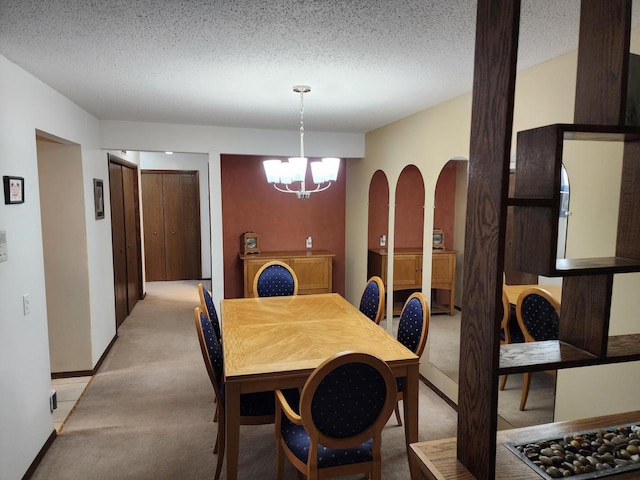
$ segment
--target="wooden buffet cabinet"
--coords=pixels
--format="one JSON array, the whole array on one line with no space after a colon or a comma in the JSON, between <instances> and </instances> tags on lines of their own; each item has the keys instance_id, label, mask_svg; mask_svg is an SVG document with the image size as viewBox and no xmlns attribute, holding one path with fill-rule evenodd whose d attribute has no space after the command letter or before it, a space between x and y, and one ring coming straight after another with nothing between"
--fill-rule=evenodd
<instances>
[{"instance_id":1,"label":"wooden buffet cabinet","mask_svg":"<svg viewBox=\"0 0 640 480\"><path fill-rule=\"evenodd\" d=\"M268 252L249 254L240 254L239 258L243 261L243 273L244 297L253 297L253 282L255 275L262 265L273 260L278 260L290 265L296 274L299 286L298 294L332 293L332 260L335 255L327 251L310 251Z\"/></svg>"},{"instance_id":2,"label":"wooden buffet cabinet","mask_svg":"<svg viewBox=\"0 0 640 480\"><path fill-rule=\"evenodd\" d=\"M445 306L431 304L431 313L449 313L452 317L454 313L455 284L456 262L456 250L433 250L432 261L432 289L440 289L449 291L449 303ZM404 290L418 290L422 288L422 272L423 256L422 249L412 248L401 248L394 251L394 271L393 288L394 292ZM387 272L388 256L387 249L370 249L368 260L368 276L376 275L381 278L386 288L387 282ZM394 314L400 314L402 307L402 302L398 305L394 305Z\"/></svg>"}]
</instances>

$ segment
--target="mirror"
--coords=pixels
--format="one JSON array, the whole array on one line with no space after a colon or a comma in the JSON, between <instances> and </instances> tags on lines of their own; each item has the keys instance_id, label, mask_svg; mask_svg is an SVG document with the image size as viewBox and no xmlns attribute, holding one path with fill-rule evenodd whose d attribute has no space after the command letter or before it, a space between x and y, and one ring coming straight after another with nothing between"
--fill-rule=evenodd
<instances>
[{"instance_id":1,"label":"mirror","mask_svg":"<svg viewBox=\"0 0 640 480\"><path fill-rule=\"evenodd\" d=\"M395 218L393 264L393 295L387 292L387 299L393 299L393 316L399 315L406 300L412 293L422 289L423 240L425 193L423 177L416 165L408 165L402 171L398 179L395 196Z\"/></svg>"},{"instance_id":2,"label":"mirror","mask_svg":"<svg viewBox=\"0 0 640 480\"><path fill-rule=\"evenodd\" d=\"M433 209L434 221L434 228L444 232L444 245L447 250L456 250L456 285L455 304L459 309L462 296L462 273L464 254L464 241L466 216L468 161L463 158L456 158L448 161L439 174L435 189ZM430 323L429 362L453 381L458 382L459 349L460 331L460 310L456 309L453 317L445 313L432 313ZM439 290L432 292L430 305L448 303L448 292Z\"/></svg>"}]
</instances>

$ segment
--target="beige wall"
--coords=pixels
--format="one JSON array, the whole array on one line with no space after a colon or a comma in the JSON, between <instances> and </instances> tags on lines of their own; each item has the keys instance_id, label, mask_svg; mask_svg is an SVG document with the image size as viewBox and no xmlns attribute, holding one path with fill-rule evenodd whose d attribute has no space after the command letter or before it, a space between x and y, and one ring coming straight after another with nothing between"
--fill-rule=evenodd
<instances>
[{"instance_id":1,"label":"beige wall","mask_svg":"<svg viewBox=\"0 0 640 480\"><path fill-rule=\"evenodd\" d=\"M369 181L378 168L387 175L390 185L390 199L395 198L395 189L400 171L408 164L416 164L425 179L426 199L433 198L438 174L446 162L454 156L468 157L471 107L471 94L466 94L371 132L366 135L366 159L348 164L347 213L347 253L348 261L347 298L355 302L359 288L366 279L367 212L366 203ZM635 409L638 405L634 400L640 392L637 370L637 363L559 371L556 404L556 420ZM574 51L519 73L517 77L514 116L514 132L548 124L573 122L573 115L577 52ZM589 212L591 218L606 218L607 230L617 217L612 214L617 197L615 193L605 201L579 206L590 198L594 189L604 192L619 192L619 168L602 162L586 160L575 156L566 162L571 184L571 208L579 212ZM611 332L640 332L640 328L629 313L640 310L640 296L636 295L640 284L640 273L615 276ZM570 218L568 256L581 252L591 239L586 230L592 231L593 227L589 217L576 213L581 217ZM421 363L421 373L452 399L457 398L457 387L433 368L428 360L429 350L428 345ZM424 252L423 285L429 285L431 277L430 248ZM425 234L433 228L433 212L426 208L424 225ZM632 36L632 51L640 51L639 30L635 29ZM390 205L389 232L393 232L394 206ZM464 231L456 226L456 246L464 237ZM592 380L595 375L605 388L594 389ZM575 398L590 400L578 408ZM393 249L394 239L390 235L388 247ZM619 378L634 379L633 386ZM516 137L514 133L513 143L515 151ZM616 392L615 399L608 392ZM461 298L461 289L455 296Z\"/></svg>"},{"instance_id":2,"label":"beige wall","mask_svg":"<svg viewBox=\"0 0 640 480\"><path fill-rule=\"evenodd\" d=\"M63 372L89 370L93 368L91 349L91 333L87 245L85 225L85 208L83 198L82 163L79 145L65 145L43 141L37 141L40 200L45 277L51 372Z\"/></svg>"}]
</instances>

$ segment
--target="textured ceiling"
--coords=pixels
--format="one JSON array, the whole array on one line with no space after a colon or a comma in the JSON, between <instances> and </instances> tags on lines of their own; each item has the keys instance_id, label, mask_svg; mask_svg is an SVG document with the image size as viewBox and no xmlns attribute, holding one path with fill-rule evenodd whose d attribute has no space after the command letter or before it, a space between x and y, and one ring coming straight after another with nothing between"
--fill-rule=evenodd
<instances>
[{"instance_id":1,"label":"textured ceiling","mask_svg":"<svg viewBox=\"0 0 640 480\"><path fill-rule=\"evenodd\" d=\"M472 81L476 0L171 0L0 0L0 53L99 118L104 119L283 129L297 128L299 97L291 91L293 85L306 84L313 88L305 98L305 126L308 130L366 132L470 90ZM577 47L580 0L523 0L518 69L529 67ZM638 25L638 8L634 8L634 25Z\"/></svg>"}]
</instances>

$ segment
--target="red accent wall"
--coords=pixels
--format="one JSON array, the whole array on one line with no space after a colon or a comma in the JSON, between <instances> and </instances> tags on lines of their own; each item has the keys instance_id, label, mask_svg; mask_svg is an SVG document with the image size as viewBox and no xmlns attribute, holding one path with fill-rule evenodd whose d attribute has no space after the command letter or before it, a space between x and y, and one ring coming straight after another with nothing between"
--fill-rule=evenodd
<instances>
[{"instance_id":1,"label":"red accent wall","mask_svg":"<svg viewBox=\"0 0 640 480\"><path fill-rule=\"evenodd\" d=\"M445 236L445 246L448 250L453 248L455 213L456 179L457 161L449 161L442 170L438 178L435 191L434 229L439 229L443 231Z\"/></svg>"},{"instance_id":2,"label":"red accent wall","mask_svg":"<svg viewBox=\"0 0 640 480\"><path fill-rule=\"evenodd\" d=\"M384 234L388 237L389 209L389 189L388 180L386 176L382 171L378 170L374 174L371 180L369 192L368 229L368 249L375 249L380 248L380 236Z\"/></svg>"},{"instance_id":3,"label":"red accent wall","mask_svg":"<svg viewBox=\"0 0 640 480\"><path fill-rule=\"evenodd\" d=\"M259 234L260 251L305 251L305 238L310 235L313 240L313 250L327 250L335 254L333 262L333 291L345 295L345 232L346 170L342 159L337 181L326 191L314 194L308 200L300 200L293 194L287 194L276 191L273 186L266 182L262 161L271 158L287 159L282 157L221 154L223 258L225 286L224 298L243 297L242 264L238 257L240 246L240 235L248 230ZM309 187L313 186L309 173L306 183Z\"/></svg>"},{"instance_id":4,"label":"red accent wall","mask_svg":"<svg viewBox=\"0 0 640 480\"><path fill-rule=\"evenodd\" d=\"M422 248L423 242L424 208L423 210L425 196L423 179L421 174L417 167L413 165L409 165L403 169L399 177L396 190L395 225L395 248Z\"/></svg>"}]
</instances>

